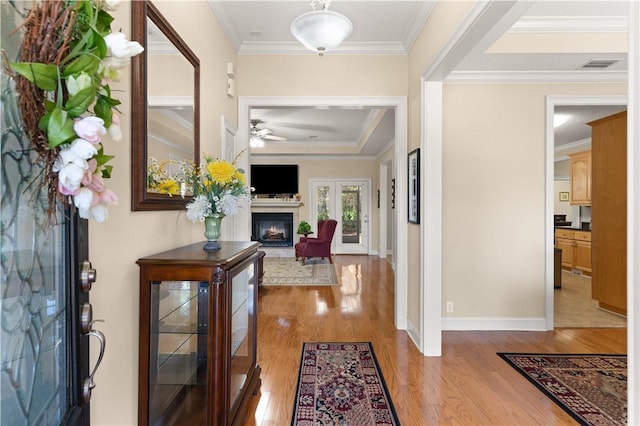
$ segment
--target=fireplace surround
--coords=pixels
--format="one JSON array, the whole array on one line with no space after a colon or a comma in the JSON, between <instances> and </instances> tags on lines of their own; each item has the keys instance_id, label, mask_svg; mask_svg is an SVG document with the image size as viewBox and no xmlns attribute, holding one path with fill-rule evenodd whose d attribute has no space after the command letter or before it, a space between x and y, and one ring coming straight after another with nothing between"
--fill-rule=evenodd
<instances>
[{"instance_id":1,"label":"fireplace surround","mask_svg":"<svg viewBox=\"0 0 640 426\"><path fill-rule=\"evenodd\" d=\"M252 212L252 240L260 242L263 247L293 247L293 214L285 212Z\"/></svg>"}]
</instances>

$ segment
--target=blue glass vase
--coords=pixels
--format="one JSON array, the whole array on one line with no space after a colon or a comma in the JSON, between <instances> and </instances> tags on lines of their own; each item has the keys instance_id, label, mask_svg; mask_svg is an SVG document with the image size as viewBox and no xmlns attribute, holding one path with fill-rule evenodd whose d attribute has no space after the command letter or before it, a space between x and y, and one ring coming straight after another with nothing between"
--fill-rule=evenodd
<instances>
[{"instance_id":1,"label":"blue glass vase","mask_svg":"<svg viewBox=\"0 0 640 426\"><path fill-rule=\"evenodd\" d=\"M218 250L221 248L219 240L221 233L221 222L225 215L213 215L205 217L205 230L204 235L207 241L203 248L205 250Z\"/></svg>"}]
</instances>

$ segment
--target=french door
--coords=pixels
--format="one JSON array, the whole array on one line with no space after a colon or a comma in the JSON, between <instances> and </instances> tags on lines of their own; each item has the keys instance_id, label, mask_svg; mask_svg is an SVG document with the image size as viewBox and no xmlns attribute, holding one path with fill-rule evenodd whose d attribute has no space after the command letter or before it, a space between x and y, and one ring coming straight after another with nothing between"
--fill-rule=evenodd
<instances>
[{"instance_id":1,"label":"french door","mask_svg":"<svg viewBox=\"0 0 640 426\"><path fill-rule=\"evenodd\" d=\"M312 208L310 213L312 225L319 220L332 218L338 221L332 244L332 252L339 254L368 254L370 229L369 216L370 184L368 180L357 179L355 180L312 180Z\"/></svg>"},{"instance_id":2,"label":"french door","mask_svg":"<svg viewBox=\"0 0 640 426\"><path fill-rule=\"evenodd\" d=\"M14 83L7 75L3 65L1 80L2 107L1 170L2 197L1 202L1 251L0 262L2 277L0 292L0 426L45 425L89 425L89 400L93 383L89 368L89 336L98 337L104 349L104 335L92 328L92 316L88 293L96 273L87 260L88 246L88 228L86 220L81 219L70 209L58 208L50 217L47 191L42 184L42 173L31 144L23 132ZM3 3L1 48L11 58L16 58L20 34L8 35L25 19L22 14L31 2Z\"/></svg>"}]
</instances>

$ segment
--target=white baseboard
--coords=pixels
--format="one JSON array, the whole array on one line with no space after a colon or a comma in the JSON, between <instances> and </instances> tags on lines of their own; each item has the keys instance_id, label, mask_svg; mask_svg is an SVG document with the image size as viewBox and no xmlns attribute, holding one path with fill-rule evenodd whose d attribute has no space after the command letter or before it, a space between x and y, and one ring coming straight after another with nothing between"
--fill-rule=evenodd
<instances>
[{"instance_id":1,"label":"white baseboard","mask_svg":"<svg viewBox=\"0 0 640 426\"><path fill-rule=\"evenodd\" d=\"M420 342L420 336L418 328L409 320L407 318L407 328L406 330L409 336L414 343L417 348L422 351L421 349Z\"/></svg>"},{"instance_id":2,"label":"white baseboard","mask_svg":"<svg viewBox=\"0 0 640 426\"><path fill-rule=\"evenodd\" d=\"M462 318L442 317L442 330L454 331L546 331L546 323L544 317L523 318Z\"/></svg>"}]
</instances>

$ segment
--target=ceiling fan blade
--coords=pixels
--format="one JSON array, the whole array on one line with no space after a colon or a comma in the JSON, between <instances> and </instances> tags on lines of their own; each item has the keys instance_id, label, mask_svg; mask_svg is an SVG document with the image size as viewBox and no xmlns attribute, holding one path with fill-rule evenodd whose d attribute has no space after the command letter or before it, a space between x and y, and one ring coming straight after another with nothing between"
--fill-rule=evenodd
<instances>
[{"instance_id":1,"label":"ceiling fan blade","mask_svg":"<svg viewBox=\"0 0 640 426\"><path fill-rule=\"evenodd\" d=\"M266 140L283 141L289 140L288 139L287 137L272 135L266 135L262 137L262 138Z\"/></svg>"},{"instance_id":2,"label":"ceiling fan blade","mask_svg":"<svg viewBox=\"0 0 640 426\"><path fill-rule=\"evenodd\" d=\"M261 129L256 131L255 134L259 136L263 136L267 135L271 133L271 130L269 129Z\"/></svg>"}]
</instances>

